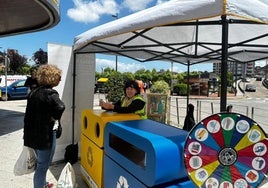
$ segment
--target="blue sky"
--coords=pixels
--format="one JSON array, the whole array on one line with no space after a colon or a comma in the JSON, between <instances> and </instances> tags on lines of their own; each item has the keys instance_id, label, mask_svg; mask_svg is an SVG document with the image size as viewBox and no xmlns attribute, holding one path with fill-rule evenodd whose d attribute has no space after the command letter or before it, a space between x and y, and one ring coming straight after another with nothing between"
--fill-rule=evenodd
<instances>
[{"instance_id":1,"label":"blue sky","mask_svg":"<svg viewBox=\"0 0 268 188\"><path fill-rule=\"evenodd\" d=\"M34 52L38 51L40 47L45 51L47 51L47 43L53 43L73 46L74 37L90 29L100 25L114 20L115 18L111 15L116 15L120 18L138 11L166 1L168 0L60 0L60 8L61 20L57 25L50 29L33 33L17 35L13 36L0 38L0 43L1 51L8 49L17 49L20 55L24 55L30 59ZM164 69L164 70L171 69L171 63L165 62L156 62L141 63L122 57L118 57L118 71L123 72L129 71L133 72L142 68L151 70L153 67L157 70ZM100 72L102 68L110 67L115 69L115 57L111 56L97 55L96 70ZM199 65L191 66L191 71L199 70L202 71L212 71L212 64L208 64L204 65ZM186 66L173 63L173 71L182 72L187 70Z\"/></svg>"}]
</instances>

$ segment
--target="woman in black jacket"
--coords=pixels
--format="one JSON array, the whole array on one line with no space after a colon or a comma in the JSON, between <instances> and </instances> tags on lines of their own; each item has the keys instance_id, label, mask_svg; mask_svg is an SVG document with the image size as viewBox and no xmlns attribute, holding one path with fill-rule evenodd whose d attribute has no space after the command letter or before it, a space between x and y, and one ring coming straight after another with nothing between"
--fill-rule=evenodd
<instances>
[{"instance_id":1,"label":"woman in black jacket","mask_svg":"<svg viewBox=\"0 0 268 188\"><path fill-rule=\"evenodd\" d=\"M33 184L34 182L34 188L48 188L53 186L46 181L46 176L48 168L51 163L55 151L56 143L56 132L55 121L60 119L65 109L65 105L61 100L57 91L52 88L57 86L61 79L61 70L54 65L41 65L37 72L37 79L39 87L31 91L28 96L26 110L24 120L24 145L34 149L37 155L37 159L36 170L35 169Z\"/></svg>"},{"instance_id":2,"label":"woman in black jacket","mask_svg":"<svg viewBox=\"0 0 268 188\"><path fill-rule=\"evenodd\" d=\"M189 131L193 128L195 124L194 113L194 105L192 104L188 104L187 110L187 114L185 118L184 123L183 130Z\"/></svg>"}]
</instances>

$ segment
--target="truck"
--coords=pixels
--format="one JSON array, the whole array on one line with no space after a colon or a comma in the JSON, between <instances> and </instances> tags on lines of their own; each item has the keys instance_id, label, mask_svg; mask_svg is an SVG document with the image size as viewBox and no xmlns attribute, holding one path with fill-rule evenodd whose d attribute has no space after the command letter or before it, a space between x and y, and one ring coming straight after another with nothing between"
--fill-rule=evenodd
<instances>
[{"instance_id":1,"label":"truck","mask_svg":"<svg viewBox=\"0 0 268 188\"><path fill-rule=\"evenodd\" d=\"M27 76L25 75L6 75L8 76L4 75L1 75L0 78L0 87L5 87L7 85L7 86L14 82L18 80L27 79ZM6 82L7 79L7 83Z\"/></svg>"}]
</instances>

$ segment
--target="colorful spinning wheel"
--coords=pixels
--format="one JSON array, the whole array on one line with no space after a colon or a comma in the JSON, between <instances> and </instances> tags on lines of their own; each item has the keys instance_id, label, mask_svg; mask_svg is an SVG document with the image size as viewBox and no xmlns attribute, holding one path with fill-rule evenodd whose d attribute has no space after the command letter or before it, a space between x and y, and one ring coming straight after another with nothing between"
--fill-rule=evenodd
<instances>
[{"instance_id":1,"label":"colorful spinning wheel","mask_svg":"<svg viewBox=\"0 0 268 188\"><path fill-rule=\"evenodd\" d=\"M184 157L186 169L190 178L197 187L208 188L240 188L257 187L262 181L268 170L268 140L263 130L256 122L249 118L240 114L232 113L219 113L206 118L197 124L190 132L185 144L184 151Z\"/></svg>"}]
</instances>

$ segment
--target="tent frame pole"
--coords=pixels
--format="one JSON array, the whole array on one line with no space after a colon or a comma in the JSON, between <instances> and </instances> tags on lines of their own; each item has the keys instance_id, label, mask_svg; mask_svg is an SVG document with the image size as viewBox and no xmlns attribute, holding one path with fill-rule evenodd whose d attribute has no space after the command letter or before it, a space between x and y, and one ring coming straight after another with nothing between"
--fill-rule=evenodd
<instances>
[{"instance_id":1,"label":"tent frame pole","mask_svg":"<svg viewBox=\"0 0 268 188\"><path fill-rule=\"evenodd\" d=\"M187 107L189 103L190 89L189 85L190 81L190 62L191 61L187 60L187 102L186 107Z\"/></svg>"},{"instance_id":2,"label":"tent frame pole","mask_svg":"<svg viewBox=\"0 0 268 188\"><path fill-rule=\"evenodd\" d=\"M76 94L75 96L76 80L76 58L77 54L75 53L74 54L73 72L73 81L72 79L73 83L73 89L72 104L72 144L74 144L74 133L75 117L75 108L76 108L75 104L76 100L75 102Z\"/></svg>"},{"instance_id":3,"label":"tent frame pole","mask_svg":"<svg viewBox=\"0 0 268 188\"><path fill-rule=\"evenodd\" d=\"M224 15L221 17L222 21L222 46L221 69L221 89L220 106L220 110L221 112L226 110L227 91L227 78L228 62L227 64L228 58L228 20L226 19L226 15Z\"/></svg>"}]
</instances>

